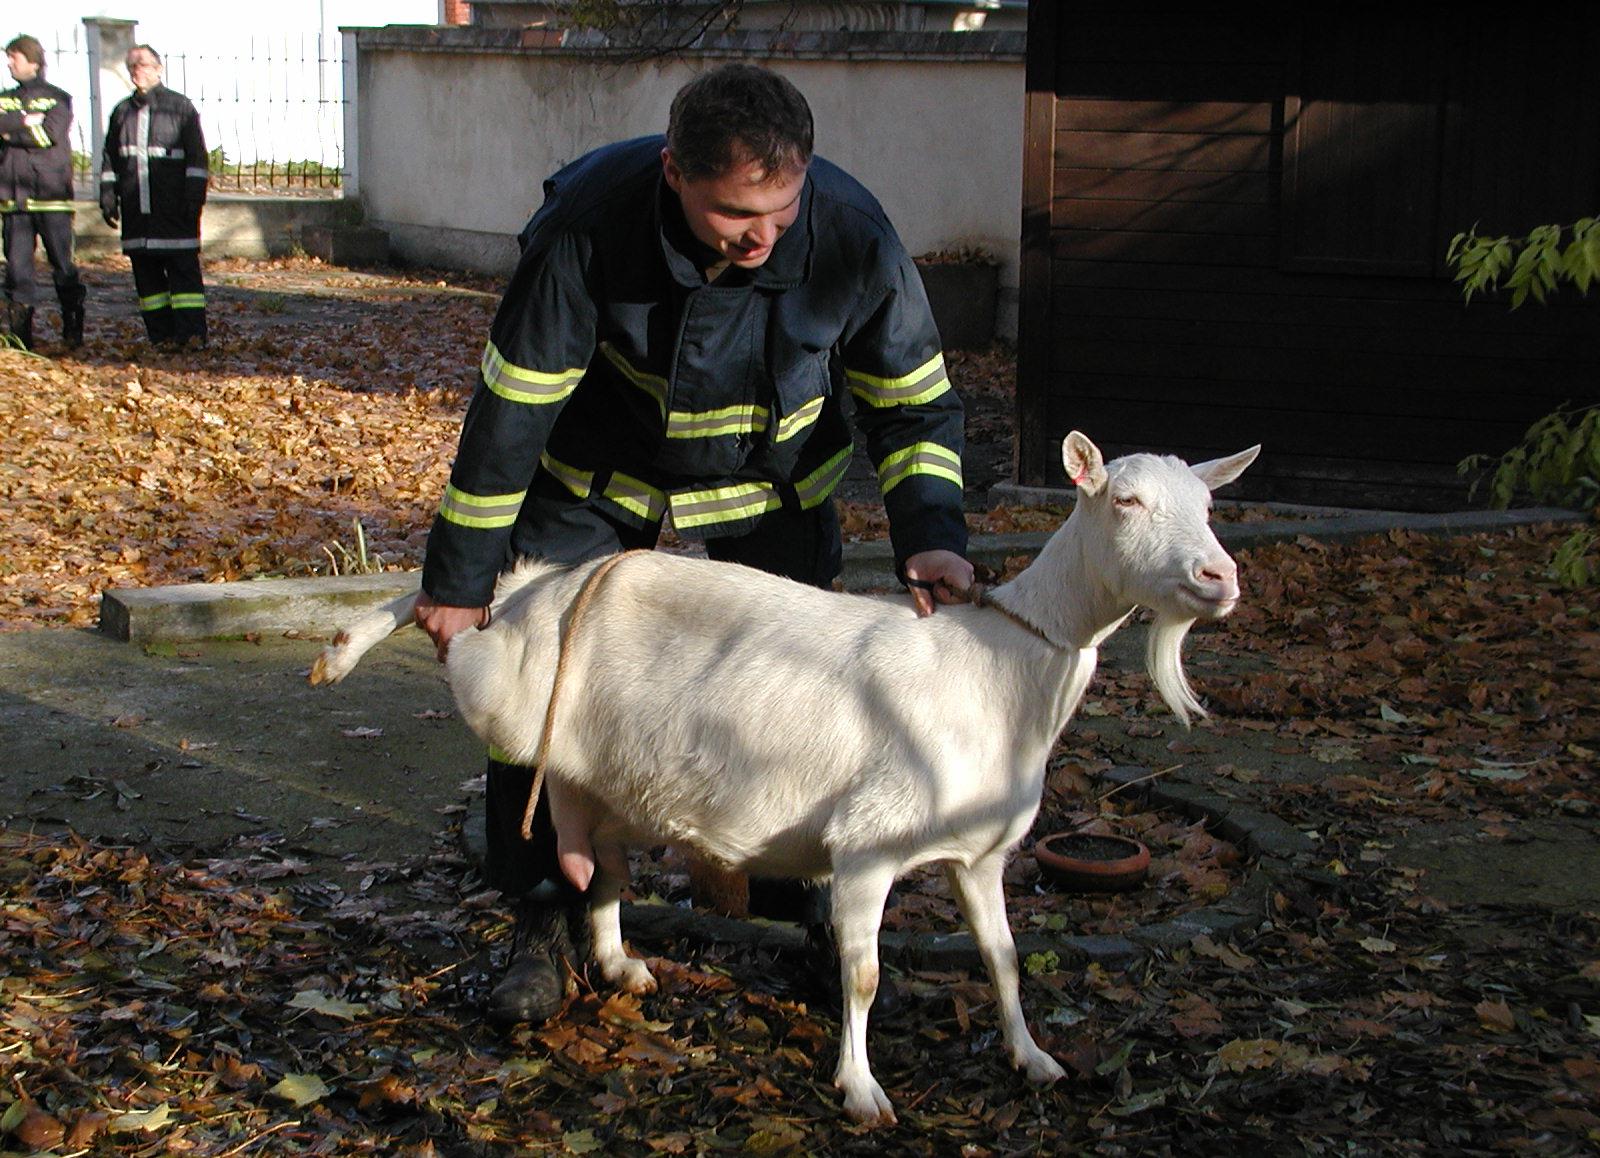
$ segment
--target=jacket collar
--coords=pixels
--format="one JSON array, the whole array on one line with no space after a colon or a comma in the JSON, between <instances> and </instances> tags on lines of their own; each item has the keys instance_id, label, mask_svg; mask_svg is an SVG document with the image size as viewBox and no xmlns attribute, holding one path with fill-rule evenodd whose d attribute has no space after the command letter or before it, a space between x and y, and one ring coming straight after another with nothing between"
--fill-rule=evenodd
<instances>
[{"instance_id":1,"label":"jacket collar","mask_svg":"<svg viewBox=\"0 0 1600 1158\"><path fill-rule=\"evenodd\" d=\"M675 281L686 288L697 288L706 284L701 270L714 253L692 234L684 217L680 202L663 177L658 174L653 205L654 224L664 260ZM813 180L808 174L801 193L799 211L794 224L780 237L767 261L750 274L746 283L762 289L783 290L803 284L809 276L814 245L813 198Z\"/></svg>"}]
</instances>

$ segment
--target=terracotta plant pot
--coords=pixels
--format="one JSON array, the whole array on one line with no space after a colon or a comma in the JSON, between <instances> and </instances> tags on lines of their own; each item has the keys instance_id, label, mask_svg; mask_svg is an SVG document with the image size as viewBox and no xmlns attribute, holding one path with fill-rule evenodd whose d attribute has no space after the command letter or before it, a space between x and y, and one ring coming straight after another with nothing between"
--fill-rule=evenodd
<instances>
[{"instance_id":1,"label":"terracotta plant pot","mask_svg":"<svg viewBox=\"0 0 1600 1158\"><path fill-rule=\"evenodd\" d=\"M1044 876L1061 888L1081 892L1111 892L1131 890L1144 882L1151 858L1148 848L1137 840L1120 836L1065 832L1043 836L1035 844L1033 854Z\"/></svg>"}]
</instances>

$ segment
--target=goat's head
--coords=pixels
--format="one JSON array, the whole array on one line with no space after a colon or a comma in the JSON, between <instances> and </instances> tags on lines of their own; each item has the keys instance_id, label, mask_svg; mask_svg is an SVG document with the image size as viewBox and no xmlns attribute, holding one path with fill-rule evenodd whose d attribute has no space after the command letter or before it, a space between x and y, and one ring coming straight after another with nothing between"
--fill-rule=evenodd
<instances>
[{"instance_id":1,"label":"goat's head","mask_svg":"<svg viewBox=\"0 0 1600 1158\"><path fill-rule=\"evenodd\" d=\"M1219 543L1210 525L1211 491L1238 478L1259 454L1259 445L1227 457L1191 466L1176 457L1134 454L1105 463L1097 446L1076 430L1063 441L1063 464L1079 491L1074 517L1083 521L1096 546L1096 566L1102 580L1123 601L1151 608L1157 618L1150 637L1149 665L1160 692L1177 715L1204 714L1182 674L1178 646L1195 619L1217 620L1231 612L1240 595L1236 564Z\"/></svg>"}]
</instances>

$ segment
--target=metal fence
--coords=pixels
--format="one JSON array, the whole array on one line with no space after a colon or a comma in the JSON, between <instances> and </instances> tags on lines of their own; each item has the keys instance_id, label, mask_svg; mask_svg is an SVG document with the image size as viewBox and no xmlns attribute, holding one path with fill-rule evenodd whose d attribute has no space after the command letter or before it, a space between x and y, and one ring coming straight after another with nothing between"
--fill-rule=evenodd
<instances>
[{"instance_id":1,"label":"metal fence","mask_svg":"<svg viewBox=\"0 0 1600 1158\"><path fill-rule=\"evenodd\" d=\"M334 35L327 44L315 34L299 37L252 36L245 42L161 45L167 86L187 95L198 108L210 153L211 187L225 191L326 194L339 191L344 154L342 39ZM75 116L72 130L75 170L82 193L91 193L97 183L98 158L91 158L89 55L81 29L47 47L47 78L73 94ZM124 93L104 93L104 117Z\"/></svg>"}]
</instances>

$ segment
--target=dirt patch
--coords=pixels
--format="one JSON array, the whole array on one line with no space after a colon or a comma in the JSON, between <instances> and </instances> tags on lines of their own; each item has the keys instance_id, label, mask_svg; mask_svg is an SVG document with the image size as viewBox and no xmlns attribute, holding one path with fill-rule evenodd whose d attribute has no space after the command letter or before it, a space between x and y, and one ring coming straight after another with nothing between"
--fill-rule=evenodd
<instances>
[{"instance_id":1,"label":"dirt patch","mask_svg":"<svg viewBox=\"0 0 1600 1158\"><path fill-rule=\"evenodd\" d=\"M1572 914L1600 909L1600 811L1586 802L1532 801L1531 814L1513 816L1494 808L1452 819L1426 819L1377 794L1350 807L1367 810L1366 822L1384 834L1367 849L1368 864L1392 864L1418 871L1421 891L1448 904L1499 906L1534 905ZM1324 736L1296 741L1221 712L1187 730L1153 705L1148 715L1115 719L1102 716L1092 690L1086 710L1072 725L1065 743L1077 753L1121 765L1142 765L1287 818L1321 838L1339 829L1340 797L1378 771L1352 743ZM1211 685L1252 680L1273 666L1257 657L1224 655L1208 649L1204 630L1186 644L1190 677L1202 693ZM1105 648L1103 678L1142 680L1142 630L1133 627L1116 635Z\"/></svg>"}]
</instances>

